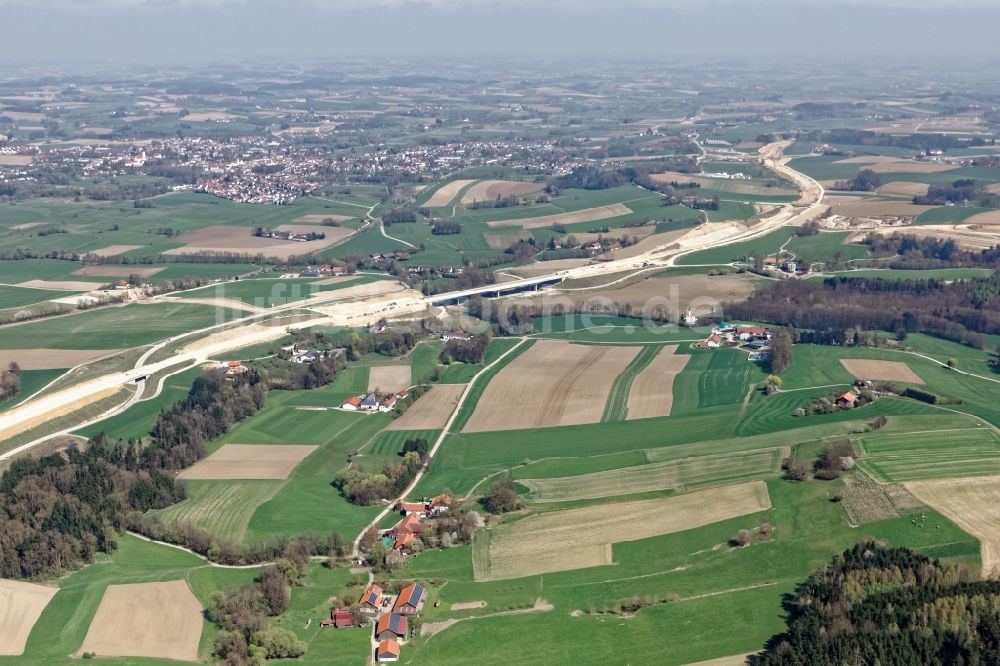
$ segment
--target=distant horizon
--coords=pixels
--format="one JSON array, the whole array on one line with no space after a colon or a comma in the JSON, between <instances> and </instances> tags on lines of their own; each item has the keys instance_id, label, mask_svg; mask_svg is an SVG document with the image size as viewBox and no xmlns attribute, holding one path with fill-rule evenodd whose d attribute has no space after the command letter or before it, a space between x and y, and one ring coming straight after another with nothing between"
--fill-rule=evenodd
<instances>
[{"instance_id":1,"label":"distant horizon","mask_svg":"<svg viewBox=\"0 0 1000 666\"><path fill-rule=\"evenodd\" d=\"M689 62L729 60L758 63L788 59L792 65L819 62L868 61L873 68L885 62L921 61L953 66L997 59L994 30L1000 17L1000 6L973 0L964 2L924 1L917 8L889 0L861 3L814 0L805 3L792 0L709 0L696 6L633 0L622 3L551 3L542 8L497 2L378 3L361 8L358 3L297 0L278 4L264 0L219 0L196 6L183 0L103 0L84 2L0 0L7 30L0 51L6 66L35 65L65 66L108 63L189 64L206 60L235 62L248 59L463 58L595 59L616 62L669 58Z\"/></svg>"}]
</instances>

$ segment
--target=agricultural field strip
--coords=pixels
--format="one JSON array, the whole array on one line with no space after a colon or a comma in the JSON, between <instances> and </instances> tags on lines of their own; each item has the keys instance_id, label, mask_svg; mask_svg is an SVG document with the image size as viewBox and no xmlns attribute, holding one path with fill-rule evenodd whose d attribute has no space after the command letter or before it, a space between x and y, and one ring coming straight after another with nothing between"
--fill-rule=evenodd
<instances>
[{"instance_id":1,"label":"agricultural field strip","mask_svg":"<svg viewBox=\"0 0 1000 666\"><path fill-rule=\"evenodd\" d=\"M627 418L627 407L630 391L634 381L638 374L650 364L660 350L659 348L650 346L643 349L616 379L609 392L608 399L601 420L602 422L613 421L621 421Z\"/></svg>"},{"instance_id":2,"label":"agricultural field strip","mask_svg":"<svg viewBox=\"0 0 1000 666\"><path fill-rule=\"evenodd\" d=\"M692 528L768 509L771 505L766 485L761 481L705 489L667 498L600 505L539 514L490 530L488 550L489 554L489 571L485 572L475 564L483 556L474 557L474 573L476 580L517 578L542 573L594 566L609 554L612 543L633 541Z\"/></svg>"},{"instance_id":3,"label":"agricultural field strip","mask_svg":"<svg viewBox=\"0 0 1000 666\"><path fill-rule=\"evenodd\" d=\"M888 433L862 437L858 440L863 456L857 463L879 482L900 482L953 477L986 475L1000 473L1000 439L994 430L983 428L969 428L892 434ZM941 433L952 433L946 438L942 438ZM955 436L962 432L966 436Z\"/></svg>"},{"instance_id":4,"label":"agricultural field strip","mask_svg":"<svg viewBox=\"0 0 1000 666\"><path fill-rule=\"evenodd\" d=\"M708 485L723 485L737 481L760 479L777 476L782 459L788 455L788 447L771 447L736 453L701 456L663 461L570 477L518 479L518 483L529 489L528 500L534 503L544 503L594 499L670 489L679 490Z\"/></svg>"},{"instance_id":5,"label":"agricultural field strip","mask_svg":"<svg viewBox=\"0 0 1000 666\"><path fill-rule=\"evenodd\" d=\"M191 523L209 531L216 536L238 543L242 542L253 514L260 505L272 498L283 485L281 481L203 481L193 488L189 483L189 495L184 501L153 513L166 522L174 520Z\"/></svg>"}]
</instances>

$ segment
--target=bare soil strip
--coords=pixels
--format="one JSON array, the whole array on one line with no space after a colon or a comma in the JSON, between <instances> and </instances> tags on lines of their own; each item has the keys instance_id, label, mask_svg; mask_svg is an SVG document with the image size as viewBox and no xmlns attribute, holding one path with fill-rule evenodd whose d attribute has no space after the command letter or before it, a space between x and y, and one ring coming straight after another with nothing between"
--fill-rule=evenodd
<instances>
[{"instance_id":1,"label":"bare soil strip","mask_svg":"<svg viewBox=\"0 0 1000 666\"><path fill-rule=\"evenodd\" d=\"M846 217L869 217L898 216L911 216L915 217L932 208L931 206L916 205L908 201L891 201L872 199L856 199L842 203L837 203L832 206L832 213Z\"/></svg>"},{"instance_id":2,"label":"bare soil strip","mask_svg":"<svg viewBox=\"0 0 1000 666\"><path fill-rule=\"evenodd\" d=\"M612 384L638 353L639 347L573 345L564 341L540 340L499 372L487 386L463 431L472 432L554 426L599 422Z\"/></svg>"},{"instance_id":3,"label":"bare soil strip","mask_svg":"<svg viewBox=\"0 0 1000 666\"><path fill-rule=\"evenodd\" d=\"M452 603L450 609L452 611L457 611L484 608L487 602L479 600L481 601L461 602Z\"/></svg>"},{"instance_id":4,"label":"bare soil strip","mask_svg":"<svg viewBox=\"0 0 1000 666\"><path fill-rule=\"evenodd\" d=\"M863 359L840 359L845 369L857 379L868 380L897 381L918 384L923 384L923 381L905 362Z\"/></svg>"},{"instance_id":5,"label":"bare soil strip","mask_svg":"<svg viewBox=\"0 0 1000 666\"><path fill-rule=\"evenodd\" d=\"M483 234L488 247L492 249L504 249L509 247L514 243L520 240L529 240L533 235L527 230L512 230L510 231L486 232ZM577 235L578 238L582 235Z\"/></svg>"},{"instance_id":6,"label":"bare soil strip","mask_svg":"<svg viewBox=\"0 0 1000 666\"><path fill-rule=\"evenodd\" d=\"M34 349L0 350L0 367L6 368L11 362L16 362L22 369L29 370L58 369L71 368L121 350L75 350L36 348Z\"/></svg>"},{"instance_id":7,"label":"bare soil strip","mask_svg":"<svg viewBox=\"0 0 1000 666\"><path fill-rule=\"evenodd\" d=\"M691 356L686 354L675 354L677 346L665 346L649 364L634 379L629 392L627 404L627 420L641 419L662 416L669 416L672 404L674 379L684 368Z\"/></svg>"},{"instance_id":8,"label":"bare soil strip","mask_svg":"<svg viewBox=\"0 0 1000 666\"><path fill-rule=\"evenodd\" d=\"M466 384L440 384L434 386L425 394L414 402L407 411L388 426L385 430L426 430L443 428L456 407L461 396L466 387Z\"/></svg>"},{"instance_id":9,"label":"bare soil strip","mask_svg":"<svg viewBox=\"0 0 1000 666\"><path fill-rule=\"evenodd\" d=\"M21 414L30 415L15 424L4 429L0 430L0 442L53 420L70 414L87 406L115 395L120 395L120 403L124 403L131 395L130 390L119 386L111 387L96 391L84 392L82 388L92 382L88 382L75 387L82 397L70 402L62 402L59 406L52 409L43 410L38 403L46 398L33 400L19 407Z\"/></svg>"},{"instance_id":10,"label":"bare soil strip","mask_svg":"<svg viewBox=\"0 0 1000 666\"><path fill-rule=\"evenodd\" d=\"M477 201L484 202L495 201L498 197L502 199L512 195L518 197L541 191L544 187L544 183L537 183L499 180L485 180L477 183L467 190L460 200L461 205L470 204Z\"/></svg>"},{"instance_id":11,"label":"bare soil strip","mask_svg":"<svg viewBox=\"0 0 1000 666\"><path fill-rule=\"evenodd\" d=\"M180 473L179 477L185 479L212 480L243 479L287 479L292 470L306 457L319 447L312 445L260 445L226 444L213 454Z\"/></svg>"},{"instance_id":12,"label":"bare soil strip","mask_svg":"<svg viewBox=\"0 0 1000 666\"><path fill-rule=\"evenodd\" d=\"M11 230L15 230L19 231L23 230L27 230L35 227L42 226L46 223L42 222L30 222L28 223L24 223L17 225L11 227Z\"/></svg>"},{"instance_id":13,"label":"bare soil strip","mask_svg":"<svg viewBox=\"0 0 1000 666\"><path fill-rule=\"evenodd\" d=\"M965 224L970 225L1000 225L1000 210L994 210L990 211L984 212L975 215L965 220Z\"/></svg>"},{"instance_id":14,"label":"bare soil strip","mask_svg":"<svg viewBox=\"0 0 1000 666\"><path fill-rule=\"evenodd\" d=\"M1000 477L975 477L967 478L914 482L903 484L912 494L932 508L938 511L981 542L982 578L986 579L1000 574Z\"/></svg>"},{"instance_id":15,"label":"bare soil strip","mask_svg":"<svg viewBox=\"0 0 1000 666\"><path fill-rule=\"evenodd\" d=\"M33 160L33 156L29 155L11 155L5 154L0 156L0 166L26 166L31 164Z\"/></svg>"},{"instance_id":16,"label":"bare soil strip","mask_svg":"<svg viewBox=\"0 0 1000 666\"><path fill-rule=\"evenodd\" d=\"M96 265L94 266L87 266L73 272L73 275L101 277L120 277L124 278L134 274L144 277L150 277L166 269L166 266L156 267L125 266L105 265Z\"/></svg>"},{"instance_id":17,"label":"bare soil strip","mask_svg":"<svg viewBox=\"0 0 1000 666\"><path fill-rule=\"evenodd\" d=\"M447 183L434 192L424 205L424 207L431 208L447 206L464 187L474 182L474 179L461 179L451 181Z\"/></svg>"},{"instance_id":18,"label":"bare soil strip","mask_svg":"<svg viewBox=\"0 0 1000 666\"><path fill-rule=\"evenodd\" d=\"M402 390L406 388L410 385L411 377L411 369L409 365L396 365L374 366L370 367L369 374L368 391L378 390L383 393L394 393Z\"/></svg>"},{"instance_id":19,"label":"bare soil strip","mask_svg":"<svg viewBox=\"0 0 1000 666\"><path fill-rule=\"evenodd\" d=\"M54 281L38 279L34 279L15 284L15 286L55 290L59 290L79 292L86 292L98 289L102 284L98 282L72 281L66 280L58 281Z\"/></svg>"},{"instance_id":20,"label":"bare soil strip","mask_svg":"<svg viewBox=\"0 0 1000 666\"><path fill-rule=\"evenodd\" d=\"M146 657L187 661L197 661L199 643L203 627L202 606L184 580L170 582L111 585L106 590L78 654L93 653L101 657L109 656Z\"/></svg>"},{"instance_id":21,"label":"bare soil strip","mask_svg":"<svg viewBox=\"0 0 1000 666\"><path fill-rule=\"evenodd\" d=\"M119 244L117 245L112 245L88 252L91 254L103 257L107 257L119 255L142 247L141 245Z\"/></svg>"},{"instance_id":22,"label":"bare soil strip","mask_svg":"<svg viewBox=\"0 0 1000 666\"><path fill-rule=\"evenodd\" d=\"M926 162L922 162L887 156L860 156L835 161L839 164L858 164L877 173L935 173L953 170L959 167L952 165Z\"/></svg>"},{"instance_id":23,"label":"bare soil strip","mask_svg":"<svg viewBox=\"0 0 1000 666\"><path fill-rule=\"evenodd\" d=\"M929 188L929 184L905 181L894 181L881 186L877 190L878 195L891 196L900 196L904 197L925 196L928 192Z\"/></svg>"},{"instance_id":24,"label":"bare soil strip","mask_svg":"<svg viewBox=\"0 0 1000 666\"><path fill-rule=\"evenodd\" d=\"M519 227L525 229L532 229L549 227L555 224L571 224L585 222L590 222L623 216L633 212L627 205L618 203L570 212L525 218L491 221L486 223L490 228Z\"/></svg>"},{"instance_id":25,"label":"bare soil strip","mask_svg":"<svg viewBox=\"0 0 1000 666\"><path fill-rule=\"evenodd\" d=\"M58 592L58 588L34 584L20 581L0 579L0 655L15 656L23 653L26 642L33 627L53 596Z\"/></svg>"},{"instance_id":26,"label":"bare soil strip","mask_svg":"<svg viewBox=\"0 0 1000 666\"><path fill-rule=\"evenodd\" d=\"M539 514L490 530L488 572L482 571L482 564L473 559L476 580L500 580L606 564L611 555L611 544L642 539L694 528L767 509L771 506L765 482L760 481L708 489L667 498L598 505Z\"/></svg>"}]
</instances>

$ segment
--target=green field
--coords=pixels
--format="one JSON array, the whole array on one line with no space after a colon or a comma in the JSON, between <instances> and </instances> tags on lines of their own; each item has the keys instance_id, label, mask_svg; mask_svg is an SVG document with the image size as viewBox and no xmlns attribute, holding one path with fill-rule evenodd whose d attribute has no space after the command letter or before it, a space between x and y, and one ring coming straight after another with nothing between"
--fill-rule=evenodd
<instances>
[{"instance_id":1,"label":"green field","mask_svg":"<svg viewBox=\"0 0 1000 666\"><path fill-rule=\"evenodd\" d=\"M994 209L959 206L941 206L926 211L918 216L915 221L916 224L939 224L960 223L972 216L980 213L987 212Z\"/></svg>"},{"instance_id":2,"label":"green field","mask_svg":"<svg viewBox=\"0 0 1000 666\"><path fill-rule=\"evenodd\" d=\"M14 286L8 285L0 285L0 308L15 308L38 303L52 299L65 297L73 295L74 292L49 290Z\"/></svg>"},{"instance_id":3,"label":"green field","mask_svg":"<svg viewBox=\"0 0 1000 666\"><path fill-rule=\"evenodd\" d=\"M793 236L786 246L787 251L793 253L799 261L812 262L828 262L833 260L839 255L841 259L860 259L867 256L866 246L855 244L844 243L851 232L825 232L802 237Z\"/></svg>"},{"instance_id":4,"label":"green field","mask_svg":"<svg viewBox=\"0 0 1000 666\"><path fill-rule=\"evenodd\" d=\"M862 269L847 271L832 272L831 275L864 278L878 278L886 280L936 279L941 280L957 280L988 276L992 272L988 269L972 268L947 268L943 269L913 270L887 269ZM825 276L817 276L818 279Z\"/></svg>"},{"instance_id":5,"label":"green field","mask_svg":"<svg viewBox=\"0 0 1000 666\"><path fill-rule=\"evenodd\" d=\"M762 237L748 241L734 243L706 250L686 254L676 262L680 265L715 264L726 264L736 261L740 261L752 256L768 256L776 253L783 244L794 236L795 229L786 227L772 232Z\"/></svg>"},{"instance_id":6,"label":"green field","mask_svg":"<svg viewBox=\"0 0 1000 666\"><path fill-rule=\"evenodd\" d=\"M219 481L192 481L187 484L188 496L185 500L166 509L150 512L168 523L172 521L188 522L208 531L218 539L242 543L251 518L258 506L271 498L282 485L282 481L266 480Z\"/></svg>"},{"instance_id":7,"label":"green field","mask_svg":"<svg viewBox=\"0 0 1000 666\"><path fill-rule=\"evenodd\" d=\"M691 358L674 382L674 400L671 412L677 415L692 414L703 408L740 404L744 401L751 386L764 380L767 375L759 364L748 362L746 353L736 350L692 350Z\"/></svg>"},{"instance_id":8,"label":"green field","mask_svg":"<svg viewBox=\"0 0 1000 666\"><path fill-rule=\"evenodd\" d=\"M17 395L0 402L0 410L6 409L20 403L66 372L66 369L53 369L49 370L22 370L20 373L21 384L19 393Z\"/></svg>"},{"instance_id":9,"label":"green field","mask_svg":"<svg viewBox=\"0 0 1000 666\"><path fill-rule=\"evenodd\" d=\"M0 329L0 349L36 349L40 344L48 348L81 349L115 349L144 345L173 336L207 327L233 319L237 315L234 311L209 305L159 303L155 304L134 304L118 307L103 308L50 318Z\"/></svg>"},{"instance_id":10,"label":"green field","mask_svg":"<svg viewBox=\"0 0 1000 666\"><path fill-rule=\"evenodd\" d=\"M983 426L955 430L936 428L924 433L897 434L885 433L868 434L858 439L864 451L864 459L859 461L859 465L877 479L887 482L915 481L928 479L985 475L994 475L1000 473L1000 439L995 430Z\"/></svg>"},{"instance_id":11,"label":"green field","mask_svg":"<svg viewBox=\"0 0 1000 666\"><path fill-rule=\"evenodd\" d=\"M520 483L529 489L528 498L530 502L545 503L615 497L655 491L670 490L682 492L707 485L720 485L777 476L782 457L782 449L762 449L716 456L709 455L665 461L572 477L519 479Z\"/></svg>"}]
</instances>

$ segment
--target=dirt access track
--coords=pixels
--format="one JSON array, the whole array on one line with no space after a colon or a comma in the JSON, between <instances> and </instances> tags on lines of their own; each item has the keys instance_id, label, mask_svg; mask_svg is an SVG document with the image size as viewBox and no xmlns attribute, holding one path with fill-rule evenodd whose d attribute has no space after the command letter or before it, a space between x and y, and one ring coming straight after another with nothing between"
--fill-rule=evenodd
<instances>
[{"instance_id":1,"label":"dirt access track","mask_svg":"<svg viewBox=\"0 0 1000 666\"><path fill-rule=\"evenodd\" d=\"M667 498L595 505L582 508L545 512L488 531L488 558L484 557L482 541L473 545L474 580L500 580L601 565L611 563L612 544L643 539L694 528L767 509L771 506L766 484L760 481L707 489Z\"/></svg>"},{"instance_id":2,"label":"dirt access track","mask_svg":"<svg viewBox=\"0 0 1000 666\"><path fill-rule=\"evenodd\" d=\"M22 654L27 640L33 627L53 596L58 592L58 588L11 580L0 579L0 656L14 656Z\"/></svg>"},{"instance_id":3,"label":"dirt access track","mask_svg":"<svg viewBox=\"0 0 1000 666\"><path fill-rule=\"evenodd\" d=\"M303 459L319 447L312 445L260 445L226 444L209 456L179 474L179 478L193 480L228 480L271 479L284 480Z\"/></svg>"},{"instance_id":4,"label":"dirt access track","mask_svg":"<svg viewBox=\"0 0 1000 666\"><path fill-rule=\"evenodd\" d=\"M600 421L611 386L639 351L639 347L574 345L565 341L539 340L498 373L486 387L465 427L462 432L477 432L591 423Z\"/></svg>"},{"instance_id":5,"label":"dirt access track","mask_svg":"<svg viewBox=\"0 0 1000 666\"><path fill-rule=\"evenodd\" d=\"M169 582L113 585L107 587L78 654L93 653L100 657L145 657L186 661L197 661L199 643L203 626L202 606L183 579Z\"/></svg>"}]
</instances>

